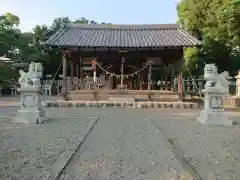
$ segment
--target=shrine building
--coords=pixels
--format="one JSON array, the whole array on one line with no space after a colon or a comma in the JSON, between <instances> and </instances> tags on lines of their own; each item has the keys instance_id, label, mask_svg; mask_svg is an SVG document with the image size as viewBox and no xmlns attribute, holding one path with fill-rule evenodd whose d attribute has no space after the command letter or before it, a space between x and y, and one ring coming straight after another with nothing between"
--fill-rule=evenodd
<instances>
[{"instance_id":1,"label":"shrine building","mask_svg":"<svg viewBox=\"0 0 240 180\"><path fill-rule=\"evenodd\" d=\"M140 94L149 96L150 93L153 98L162 99L161 96L165 94L175 94L181 100L181 88L177 92L173 85L174 78L178 77L178 85L181 87L181 82L183 63L183 53L185 47L192 47L200 45L200 41L185 30L174 24L135 25L90 24L69 24L63 28L49 38L44 44L52 48L57 48L62 51L63 77L62 93L65 99L80 100L107 100L112 94L116 95L121 94L130 95L135 97L140 96ZM66 82L70 79L70 83Z\"/></svg>"}]
</instances>

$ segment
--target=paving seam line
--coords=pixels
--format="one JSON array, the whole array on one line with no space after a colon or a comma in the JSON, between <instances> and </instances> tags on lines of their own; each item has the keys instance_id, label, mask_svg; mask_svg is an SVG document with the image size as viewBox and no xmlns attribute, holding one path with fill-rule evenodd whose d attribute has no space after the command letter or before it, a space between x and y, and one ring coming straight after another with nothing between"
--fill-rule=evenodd
<instances>
[{"instance_id":1,"label":"paving seam line","mask_svg":"<svg viewBox=\"0 0 240 180\"><path fill-rule=\"evenodd\" d=\"M47 116L48 119L99 119L99 117L62 117L64 116L59 117L55 117Z\"/></svg>"},{"instance_id":2,"label":"paving seam line","mask_svg":"<svg viewBox=\"0 0 240 180\"><path fill-rule=\"evenodd\" d=\"M185 170L196 180L204 180L198 173L194 167L190 164L189 163L184 157L184 156L183 152L178 143L174 144L170 143L167 137L163 131L160 127L161 126L152 120L150 120L151 124L157 129L159 134L161 134L161 135L165 141L165 143L174 154L176 155L177 159L179 159L181 164L182 164L184 170Z\"/></svg>"},{"instance_id":3,"label":"paving seam line","mask_svg":"<svg viewBox=\"0 0 240 180\"><path fill-rule=\"evenodd\" d=\"M10 116L6 115L5 116L3 115L4 116L0 115L0 118L7 118L11 119L15 117L13 114L13 116L9 115Z\"/></svg>"},{"instance_id":4,"label":"paving seam line","mask_svg":"<svg viewBox=\"0 0 240 180\"><path fill-rule=\"evenodd\" d=\"M69 163L72 159L77 150L81 147L86 140L88 136L95 126L99 120L101 118L97 117L95 117L97 118L93 121L94 122L89 124L87 132L80 141L80 142L75 149L69 158L67 158L67 161L63 166L57 174L56 172L56 176L52 178L52 176L48 178L50 179L47 180L51 179L56 180L58 180L62 173L66 168ZM82 118L81 116L80 119ZM89 119L91 118L90 116Z\"/></svg>"}]
</instances>

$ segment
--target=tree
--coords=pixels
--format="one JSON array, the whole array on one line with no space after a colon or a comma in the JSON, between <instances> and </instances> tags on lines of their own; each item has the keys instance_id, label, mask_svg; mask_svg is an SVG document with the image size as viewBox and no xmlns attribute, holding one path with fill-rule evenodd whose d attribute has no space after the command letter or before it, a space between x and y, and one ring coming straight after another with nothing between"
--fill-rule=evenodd
<instances>
[{"instance_id":1,"label":"tree","mask_svg":"<svg viewBox=\"0 0 240 180\"><path fill-rule=\"evenodd\" d=\"M240 44L240 7L240 0L181 0L177 7L179 19L183 23L185 28L200 39L201 39L203 47L194 52L190 49L185 50L185 59L188 65L204 60L205 63L216 63L220 70L227 70L233 73L240 68L236 60L238 52L236 52ZM190 57L189 53L193 53Z\"/></svg>"},{"instance_id":2,"label":"tree","mask_svg":"<svg viewBox=\"0 0 240 180\"><path fill-rule=\"evenodd\" d=\"M16 52L17 46L17 42L21 33L19 29L17 28L20 22L19 18L17 16L10 13L7 13L3 15L0 15L0 56L5 56L10 57ZM9 65L3 62L0 62L0 84L5 88L7 84L10 84L7 82L13 78L16 78L18 74L16 70Z\"/></svg>"},{"instance_id":3,"label":"tree","mask_svg":"<svg viewBox=\"0 0 240 180\"><path fill-rule=\"evenodd\" d=\"M69 18L67 17L58 17L54 19L52 24L50 28L50 29L52 32L53 33L64 27L65 25L71 22Z\"/></svg>"},{"instance_id":4,"label":"tree","mask_svg":"<svg viewBox=\"0 0 240 180\"><path fill-rule=\"evenodd\" d=\"M43 42L44 42L52 35L58 31L66 26L70 22L78 24L97 24L97 22L92 20L90 21L83 17L72 22L68 17L58 17L54 19L52 24L49 28L45 25L36 25L32 32L27 33L23 33L17 28L20 22L18 17L10 13L6 13L0 17L0 55L4 55L7 54L7 56L19 62L28 63L32 61L37 61L43 63L45 73L54 74L59 66L61 59L61 54L58 49L52 49L43 46Z\"/></svg>"},{"instance_id":5,"label":"tree","mask_svg":"<svg viewBox=\"0 0 240 180\"><path fill-rule=\"evenodd\" d=\"M221 12L218 17L218 24L221 24L223 27L223 33L225 33L226 41L228 46L232 47L232 51L233 49L240 46L240 0L229 0L221 7L220 12Z\"/></svg>"},{"instance_id":6,"label":"tree","mask_svg":"<svg viewBox=\"0 0 240 180\"><path fill-rule=\"evenodd\" d=\"M18 26L20 21L18 17L10 13L7 13L3 15L0 15L0 56L7 55L13 51L14 51L16 46L16 42L19 36L20 32L20 30L16 27Z\"/></svg>"}]
</instances>

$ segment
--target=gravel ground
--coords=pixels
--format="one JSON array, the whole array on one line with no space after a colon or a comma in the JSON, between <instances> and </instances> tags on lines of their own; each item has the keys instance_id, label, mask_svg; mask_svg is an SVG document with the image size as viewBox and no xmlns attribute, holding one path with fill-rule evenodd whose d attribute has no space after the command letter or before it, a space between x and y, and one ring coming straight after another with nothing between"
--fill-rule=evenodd
<instances>
[{"instance_id":1,"label":"gravel ground","mask_svg":"<svg viewBox=\"0 0 240 180\"><path fill-rule=\"evenodd\" d=\"M53 119L48 121L41 125L25 125L12 123L12 118L2 117L0 119L0 169L0 179L9 180L37 180L50 179L54 179L76 149L80 142L83 138L96 118L80 119Z\"/></svg>"},{"instance_id":2,"label":"gravel ground","mask_svg":"<svg viewBox=\"0 0 240 180\"><path fill-rule=\"evenodd\" d=\"M181 110L137 109L85 108L73 109L63 108L59 109L47 108L47 114L55 119L42 125L35 125L28 127L17 124L13 125L8 118L0 117L0 131L1 135L0 144L1 149L0 156L0 179L12 180L16 177L29 177L25 179L43 179L51 173L56 172L56 168L59 164L57 160L59 156L66 148L75 149L77 145L76 135L82 136L89 125L89 120L94 120L99 116L99 121L87 138L82 146L80 146L61 175L57 180L70 180L111 179L115 180L122 179L150 179L179 180L181 175L183 180L201 179L208 180L221 180L240 179L238 172L240 165L240 143L239 139L240 131L238 123L231 127L224 127L200 125L195 121L200 112L196 110ZM0 116L5 113L9 116L14 116L14 112L17 108L0 108ZM240 113L236 112L234 113L229 113L236 122L240 120ZM1 176L9 174L8 178L1 178ZM82 116L80 121L78 116ZM31 175L34 171L36 175Z\"/></svg>"},{"instance_id":3,"label":"gravel ground","mask_svg":"<svg viewBox=\"0 0 240 180\"><path fill-rule=\"evenodd\" d=\"M158 127L167 139L171 140L175 147L175 153L179 156L184 156L184 157L204 180L240 180L240 174L239 170L240 166L240 127L238 123L240 120L240 112L236 113L228 113L231 118L236 122L233 127L213 126L209 126L203 125L196 123L196 115L199 113L193 112L186 113L181 113L175 114L175 113L170 116L162 116L161 121L154 116L151 117L152 120Z\"/></svg>"}]
</instances>

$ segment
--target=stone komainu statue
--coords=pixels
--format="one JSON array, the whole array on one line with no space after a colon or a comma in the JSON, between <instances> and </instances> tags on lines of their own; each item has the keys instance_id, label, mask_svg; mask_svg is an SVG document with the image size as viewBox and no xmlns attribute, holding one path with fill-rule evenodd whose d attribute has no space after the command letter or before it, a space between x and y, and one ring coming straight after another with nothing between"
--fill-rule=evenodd
<instances>
[{"instance_id":1,"label":"stone komainu statue","mask_svg":"<svg viewBox=\"0 0 240 180\"><path fill-rule=\"evenodd\" d=\"M225 71L220 74L218 74L217 70L217 66L216 68L215 64L206 64L205 68L204 69L204 79L206 80L205 89L210 88L218 88L225 89L228 93L229 91L229 80L232 78L228 75L230 74L226 71Z\"/></svg>"},{"instance_id":2,"label":"stone komainu statue","mask_svg":"<svg viewBox=\"0 0 240 180\"><path fill-rule=\"evenodd\" d=\"M22 87L37 86L41 86L40 80L43 74L43 67L41 63L39 63L31 62L29 66L29 69L27 73L22 70L19 70L20 76L19 80L18 81L21 86Z\"/></svg>"}]
</instances>

